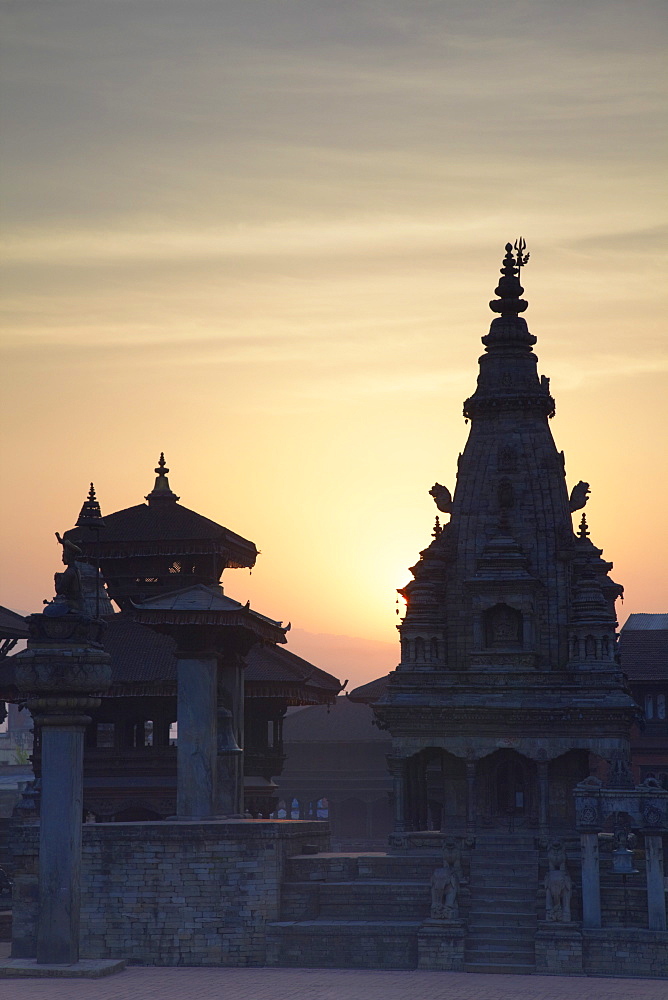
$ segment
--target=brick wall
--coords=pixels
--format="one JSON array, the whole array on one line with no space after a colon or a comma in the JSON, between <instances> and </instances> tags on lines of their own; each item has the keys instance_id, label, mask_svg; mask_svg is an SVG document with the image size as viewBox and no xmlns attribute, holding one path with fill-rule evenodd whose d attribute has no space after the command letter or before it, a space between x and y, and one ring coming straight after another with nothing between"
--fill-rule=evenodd
<instances>
[{"instance_id":1,"label":"brick wall","mask_svg":"<svg viewBox=\"0 0 668 1000\"><path fill-rule=\"evenodd\" d=\"M583 945L585 970L591 974L598 974L614 976L639 976L668 978L668 932L646 930L635 928L604 928L583 931Z\"/></svg>"},{"instance_id":2,"label":"brick wall","mask_svg":"<svg viewBox=\"0 0 668 1000\"><path fill-rule=\"evenodd\" d=\"M325 850L329 839L326 823L305 821L220 821L213 822L85 824L84 828L82 866L81 958L125 958L132 963L166 965L262 965L265 961L265 922L278 919L281 879L286 858L299 853L309 844ZM14 846L16 884L12 957L34 957L37 910L37 853L39 830L38 824L17 825Z\"/></svg>"}]
</instances>

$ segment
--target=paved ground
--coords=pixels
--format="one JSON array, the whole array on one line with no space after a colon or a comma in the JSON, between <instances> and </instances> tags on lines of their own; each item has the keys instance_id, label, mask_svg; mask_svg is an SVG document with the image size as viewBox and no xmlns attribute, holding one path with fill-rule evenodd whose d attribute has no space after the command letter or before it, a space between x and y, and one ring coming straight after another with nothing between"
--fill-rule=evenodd
<instances>
[{"instance_id":1,"label":"paved ground","mask_svg":"<svg viewBox=\"0 0 668 1000\"><path fill-rule=\"evenodd\" d=\"M118 975L100 980L0 980L0 1000L668 1000L668 982L644 979L486 975L443 972L279 969L159 968L133 967Z\"/></svg>"}]
</instances>

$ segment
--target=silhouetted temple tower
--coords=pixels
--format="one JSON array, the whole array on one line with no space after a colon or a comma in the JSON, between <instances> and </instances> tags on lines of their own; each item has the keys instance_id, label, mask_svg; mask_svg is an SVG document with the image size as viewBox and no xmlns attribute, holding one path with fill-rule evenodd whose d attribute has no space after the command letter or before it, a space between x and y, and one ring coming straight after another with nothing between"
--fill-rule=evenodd
<instances>
[{"instance_id":1,"label":"silhouetted temple tower","mask_svg":"<svg viewBox=\"0 0 668 1000\"><path fill-rule=\"evenodd\" d=\"M628 759L629 731L635 710L615 658L615 601L623 589L607 576L611 567L589 540L586 526L575 536L570 513L585 506L589 485L580 483L567 493L564 457L555 447L548 422L556 410L547 379L537 375L536 340L520 315L527 307L518 273L528 258L522 242L507 246L495 299L489 305L498 314L485 337L476 391L464 404L464 414L471 422L470 436L459 461L455 493L436 483L431 492L440 511L451 514L450 523L435 528L433 540L412 570L414 578L402 591L408 606L401 626L401 661L376 712L393 737L392 769L395 776L395 822L397 832L433 830L464 832L507 823L543 831L570 827L574 817L570 789L589 773L593 755L608 761Z\"/></svg>"}]
</instances>

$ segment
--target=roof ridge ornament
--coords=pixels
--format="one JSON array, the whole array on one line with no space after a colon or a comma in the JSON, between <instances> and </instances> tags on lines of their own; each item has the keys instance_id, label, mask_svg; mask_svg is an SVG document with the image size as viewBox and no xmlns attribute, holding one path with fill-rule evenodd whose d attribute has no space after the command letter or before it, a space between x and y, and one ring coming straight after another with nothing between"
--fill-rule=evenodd
<instances>
[{"instance_id":1,"label":"roof ridge ornament","mask_svg":"<svg viewBox=\"0 0 668 1000\"><path fill-rule=\"evenodd\" d=\"M489 301L490 308L493 312L500 313L503 318L517 317L519 313L524 312L528 307L528 302L520 297L524 291L519 279L521 268L527 264L530 254L526 252L526 241L521 237L516 240L514 245L508 242L505 246L505 254L500 272L502 276L495 291L500 300Z\"/></svg>"},{"instance_id":2,"label":"roof ridge ornament","mask_svg":"<svg viewBox=\"0 0 668 1000\"><path fill-rule=\"evenodd\" d=\"M168 500L176 503L180 498L171 490L167 476L170 471L165 462L164 452L161 452L157 467L155 468L156 478L154 488L145 498L148 501L149 505L157 500L158 501Z\"/></svg>"}]
</instances>

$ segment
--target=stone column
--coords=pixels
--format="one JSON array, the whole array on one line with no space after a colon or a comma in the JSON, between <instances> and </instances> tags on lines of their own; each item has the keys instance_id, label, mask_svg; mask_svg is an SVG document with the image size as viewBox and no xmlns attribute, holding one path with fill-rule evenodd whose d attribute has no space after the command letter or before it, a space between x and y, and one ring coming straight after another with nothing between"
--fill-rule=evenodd
<instances>
[{"instance_id":1,"label":"stone column","mask_svg":"<svg viewBox=\"0 0 668 1000\"><path fill-rule=\"evenodd\" d=\"M80 878L83 811L83 749L85 728L91 721L90 712L99 707L100 699L97 695L108 688L111 680L110 659L95 640L104 625L77 614L66 614L58 617L32 615L28 620L30 635L27 649L15 657L15 677L18 690L26 699L35 724L41 730L41 772L42 790L40 816L39 887L36 957L39 964L72 965L79 959Z\"/></svg>"},{"instance_id":2,"label":"stone column","mask_svg":"<svg viewBox=\"0 0 668 1000\"><path fill-rule=\"evenodd\" d=\"M62 725L57 718L42 717L42 783L39 864L39 913L37 933L37 963L72 964L79 960L80 869L81 863L83 802L82 792L84 720L78 725Z\"/></svg>"},{"instance_id":3,"label":"stone column","mask_svg":"<svg viewBox=\"0 0 668 1000\"><path fill-rule=\"evenodd\" d=\"M241 795L243 790L240 786L238 777L239 765L239 759L242 755L242 751L235 741L232 713L221 703L220 693L217 711L217 762L215 808L216 815L220 817L238 817L242 815L241 810L242 806Z\"/></svg>"},{"instance_id":4,"label":"stone column","mask_svg":"<svg viewBox=\"0 0 668 1000\"><path fill-rule=\"evenodd\" d=\"M399 834L406 831L407 785L406 777L407 767L407 761L403 758L388 757L388 766L393 778L394 808L394 832Z\"/></svg>"},{"instance_id":5,"label":"stone column","mask_svg":"<svg viewBox=\"0 0 668 1000\"><path fill-rule=\"evenodd\" d=\"M228 755L224 765L224 779L227 784L227 790L224 794L230 803L230 815L244 816L244 759L243 748L245 744L244 725L244 671L242 658L234 651L222 658L219 680L219 689L218 699L228 705L230 712L231 738L237 751Z\"/></svg>"},{"instance_id":6,"label":"stone column","mask_svg":"<svg viewBox=\"0 0 668 1000\"><path fill-rule=\"evenodd\" d=\"M663 864L663 851L661 835L645 834L647 895L648 903L648 923L649 929L663 931L667 930Z\"/></svg>"},{"instance_id":7,"label":"stone column","mask_svg":"<svg viewBox=\"0 0 668 1000\"><path fill-rule=\"evenodd\" d=\"M476 760L468 760L465 762L466 770L467 793L466 812L466 822L467 836L472 837L475 832L476 808L475 798L476 794L476 784L475 780L476 768Z\"/></svg>"},{"instance_id":8,"label":"stone column","mask_svg":"<svg viewBox=\"0 0 668 1000\"><path fill-rule=\"evenodd\" d=\"M549 817L549 787L548 770L549 766L547 761L539 761L537 765L538 789L539 833L541 838L546 839L548 835Z\"/></svg>"},{"instance_id":9,"label":"stone column","mask_svg":"<svg viewBox=\"0 0 668 1000\"><path fill-rule=\"evenodd\" d=\"M215 812L217 735L217 658L212 654L187 657L179 654L177 665L177 712L178 728L177 751L177 815L179 819L193 819L212 817Z\"/></svg>"},{"instance_id":10,"label":"stone column","mask_svg":"<svg viewBox=\"0 0 668 1000\"><path fill-rule=\"evenodd\" d=\"M582 892L583 928L601 928L601 908L598 834L594 832L581 833L582 869Z\"/></svg>"}]
</instances>

